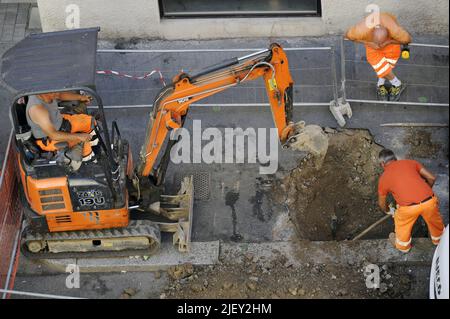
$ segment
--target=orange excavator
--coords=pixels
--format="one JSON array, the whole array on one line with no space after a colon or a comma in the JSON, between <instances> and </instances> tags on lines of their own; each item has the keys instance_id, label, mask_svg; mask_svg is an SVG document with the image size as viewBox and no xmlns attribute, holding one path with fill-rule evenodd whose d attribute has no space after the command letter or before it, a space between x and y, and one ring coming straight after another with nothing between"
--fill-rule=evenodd
<instances>
[{"instance_id":1,"label":"orange excavator","mask_svg":"<svg viewBox=\"0 0 450 319\"><path fill-rule=\"evenodd\" d=\"M25 219L21 244L23 254L33 258L66 258L70 257L150 255L158 251L161 240L161 232L173 232L173 242L181 252L189 250L193 212L193 176L184 178L177 195L163 195L163 184L171 147L177 142L168 138L169 132L183 127L190 104L245 82L260 78L264 80L274 120L283 148L295 147L317 153L317 146L327 138L319 126L292 123L293 93L293 84L286 55L279 45L273 44L266 50L229 60L206 69L195 75L179 74L156 95L137 166L134 166L129 143L121 136L117 123L113 120L110 131L104 113L102 99L96 92L95 87L97 37L99 28L90 28L30 35L3 54L1 65L1 81L15 95L10 111L17 153L17 165L21 181L20 194L24 208ZM63 146L57 152L46 152L39 148L27 122L25 113L28 96L50 92L63 92L67 91L84 92L92 97L98 105L96 134L100 142L95 151L95 161L84 162L75 169L64 160L59 160L68 150ZM69 105L65 104L62 112L80 112L76 101Z\"/></svg>"}]
</instances>

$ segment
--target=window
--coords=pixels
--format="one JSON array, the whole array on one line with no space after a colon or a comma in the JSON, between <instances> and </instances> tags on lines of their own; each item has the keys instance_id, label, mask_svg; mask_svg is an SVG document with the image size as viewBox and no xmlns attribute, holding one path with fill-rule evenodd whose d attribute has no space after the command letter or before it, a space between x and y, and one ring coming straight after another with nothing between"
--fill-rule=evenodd
<instances>
[{"instance_id":1,"label":"window","mask_svg":"<svg viewBox=\"0 0 450 319\"><path fill-rule=\"evenodd\" d=\"M320 16L320 0L160 0L160 4L161 16L169 18L194 17L222 17L257 16Z\"/></svg>"}]
</instances>

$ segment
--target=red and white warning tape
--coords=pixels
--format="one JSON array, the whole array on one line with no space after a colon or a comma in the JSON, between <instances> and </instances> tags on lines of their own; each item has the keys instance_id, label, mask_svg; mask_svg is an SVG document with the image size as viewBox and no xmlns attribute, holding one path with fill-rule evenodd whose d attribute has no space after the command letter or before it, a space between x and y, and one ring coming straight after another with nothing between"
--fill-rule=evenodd
<instances>
[{"instance_id":1,"label":"red and white warning tape","mask_svg":"<svg viewBox=\"0 0 450 319\"><path fill-rule=\"evenodd\" d=\"M164 87L166 84L163 76L160 70L154 69L156 70L153 70L149 73L147 73L142 76L135 76L127 74L112 70L100 70L96 71L97 74L104 75L116 75L114 76L124 77L137 80L141 80L146 79L150 77L155 74L158 74L161 82Z\"/></svg>"}]
</instances>

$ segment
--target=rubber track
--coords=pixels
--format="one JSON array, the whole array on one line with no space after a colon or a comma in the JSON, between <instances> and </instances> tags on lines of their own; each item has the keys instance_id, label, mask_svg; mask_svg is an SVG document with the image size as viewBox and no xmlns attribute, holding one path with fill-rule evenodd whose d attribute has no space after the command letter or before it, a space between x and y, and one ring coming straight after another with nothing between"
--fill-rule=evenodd
<instances>
[{"instance_id":1,"label":"rubber track","mask_svg":"<svg viewBox=\"0 0 450 319\"><path fill-rule=\"evenodd\" d=\"M108 229L102 230L90 230L48 233L41 233L24 230L22 238L21 251L26 257L39 259L84 258L90 258L95 257L100 258L145 255L150 256L159 250L161 242L161 236L159 228L155 223L144 220L131 220L128 226L123 228ZM27 250L26 243L33 240L44 240L48 241L57 240L92 240L108 238L120 238L123 237L148 237L154 244L147 249L141 249L117 251L66 252L62 253L55 253L42 251L38 253L33 253Z\"/></svg>"}]
</instances>

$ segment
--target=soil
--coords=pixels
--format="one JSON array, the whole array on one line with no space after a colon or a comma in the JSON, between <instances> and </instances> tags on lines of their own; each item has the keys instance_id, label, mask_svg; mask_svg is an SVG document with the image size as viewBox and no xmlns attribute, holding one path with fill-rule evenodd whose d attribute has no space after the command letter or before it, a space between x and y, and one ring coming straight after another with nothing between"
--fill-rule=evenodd
<instances>
[{"instance_id":1,"label":"soil","mask_svg":"<svg viewBox=\"0 0 450 319\"><path fill-rule=\"evenodd\" d=\"M294 223L298 239L303 239L316 241L339 240L350 240L374 223L385 216L378 206L377 189L378 179L382 172L378 159L378 154L382 147L374 142L372 135L366 130L343 130L339 132L333 130L328 132L329 140L329 147L322 164L318 166L316 157L307 156L301 160L297 168L293 170L279 183L274 187L275 200L285 203L289 209L291 221ZM366 234L362 239L372 239L387 238L394 228L393 219L389 219ZM413 237L426 237L427 231L423 221L419 220L413 230ZM389 202L395 203L393 199L388 197Z\"/></svg>"},{"instance_id":2,"label":"soil","mask_svg":"<svg viewBox=\"0 0 450 319\"><path fill-rule=\"evenodd\" d=\"M365 298L427 298L429 267L413 265L406 266L392 265L380 265L380 275L381 283L378 289L370 289L366 287L365 265L349 265L323 264L313 265L309 264L293 267L282 256L272 261L258 260L251 256L243 255L234 260L243 260L239 264L234 261L222 261L215 266L195 267L194 273L184 278L178 278L170 277L170 282L159 298L178 298L182 299L201 298L241 299L246 298L282 299L291 298Z\"/></svg>"},{"instance_id":3,"label":"soil","mask_svg":"<svg viewBox=\"0 0 450 319\"><path fill-rule=\"evenodd\" d=\"M432 141L431 131L420 129L410 128L408 130L403 143L410 145L408 157L415 158L437 158L439 151L442 147L442 145L438 143Z\"/></svg>"},{"instance_id":4,"label":"soil","mask_svg":"<svg viewBox=\"0 0 450 319\"><path fill-rule=\"evenodd\" d=\"M384 216L377 204L377 182L382 170L378 162L378 154L382 147L374 142L373 138L367 130L344 130L340 132L333 131L329 134L329 148L321 166L317 167L315 158L308 156L301 160L297 168L290 172L276 188L283 191L278 193L274 188L278 200L286 202L291 215L291 219L295 226L299 239L304 239L317 241L350 239ZM386 238L393 227L393 222L389 220L366 235L365 239L376 238Z\"/></svg>"}]
</instances>

